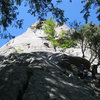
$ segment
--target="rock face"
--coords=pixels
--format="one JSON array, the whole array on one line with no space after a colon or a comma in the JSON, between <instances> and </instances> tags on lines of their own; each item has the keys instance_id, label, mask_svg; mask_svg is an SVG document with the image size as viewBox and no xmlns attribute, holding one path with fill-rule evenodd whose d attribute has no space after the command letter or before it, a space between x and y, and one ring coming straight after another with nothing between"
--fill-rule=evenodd
<instances>
[{"instance_id":1,"label":"rock face","mask_svg":"<svg viewBox=\"0 0 100 100\"><path fill-rule=\"evenodd\" d=\"M23 34L15 38L9 42L1 48L0 49L0 100L100 100L100 89L95 87L96 86L92 86L91 80L93 80L91 78L87 77L87 79L80 79L78 76L78 72L81 68L83 72L84 67L88 68L89 70L90 64L86 59L84 59L77 57L70 56L63 54L59 53L55 53L54 50L53 46L45 39L47 37L43 32L41 29L41 25L37 23L35 24L30 28ZM66 26L64 25L56 28L57 31L64 30L68 30L70 29ZM37 26L38 30L36 28Z\"/></svg>"},{"instance_id":2,"label":"rock face","mask_svg":"<svg viewBox=\"0 0 100 100\"><path fill-rule=\"evenodd\" d=\"M41 27L38 26L40 22L37 22L31 26L26 32L19 36L13 39L5 45L4 46L0 48L0 55L9 55L11 53L28 53L36 51L49 51L53 52L55 51L53 47L50 43L50 42L46 40L47 36L41 28ZM61 25L63 26L59 26L55 28L56 32L57 35L61 30L65 30L67 31L70 29L65 25Z\"/></svg>"},{"instance_id":3,"label":"rock face","mask_svg":"<svg viewBox=\"0 0 100 100\"><path fill-rule=\"evenodd\" d=\"M14 53L5 58L1 57L4 59L0 63L0 100L80 100L98 100L100 99L100 95L98 91L96 89L92 88L89 81L83 80L82 80L76 76L78 75L73 75L69 77L69 74L74 72L70 70L70 73L69 73L65 72L64 72L63 68L57 65L56 62L53 62L53 54L49 52L34 52L32 53L24 53L20 54ZM50 60L50 57L52 57L52 60Z\"/></svg>"},{"instance_id":4,"label":"rock face","mask_svg":"<svg viewBox=\"0 0 100 100\"><path fill-rule=\"evenodd\" d=\"M54 48L52 45L47 39L48 36L45 34L42 28L42 26L44 22L38 21L29 28L28 29L26 32L19 36L13 39L6 44L2 47L0 49L0 55L4 55L7 56L12 53L25 53L36 52L40 51L55 52L55 49ZM68 55L82 57L82 53L81 51L79 43L77 46L69 48L68 47L64 53ZM57 25L56 24L57 28L56 26L55 31L56 36L60 35L58 34L61 33L62 30L68 31L70 30L71 32L70 28L65 25L61 25L60 27L60 25L56 23ZM86 50L85 54L85 58L89 60L91 57L90 53L89 52L91 51L87 50ZM60 52L62 50L58 48L56 48L57 51L56 52ZM95 64L97 64L97 58L94 63Z\"/></svg>"},{"instance_id":5,"label":"rock face","mask_svg":"<svg viewBox=\"0 0 100 100\"><path fill-rule=\"evenodd\" d=\"M51 61L54 62L63 69L66 69L63 71L66 71L71 74L72 73L76 75L78 75L78 72L81 71L83 72L85 69L88 70L90 69L90 62L89 61L85 59L80 57L70 56L69 56L65 54L53 54L50 58Z\"/></svg>"}]
</instances>

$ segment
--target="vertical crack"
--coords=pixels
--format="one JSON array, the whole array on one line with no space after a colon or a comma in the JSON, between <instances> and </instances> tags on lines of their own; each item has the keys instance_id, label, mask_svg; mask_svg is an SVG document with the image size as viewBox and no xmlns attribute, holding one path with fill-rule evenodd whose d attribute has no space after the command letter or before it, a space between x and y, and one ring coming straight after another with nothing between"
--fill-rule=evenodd
<instances>
[{"instance_id":1,"label":"vertical crack","mask_svg":"<svg viewBox=\"0 0 100 100\"><path fill-rule=\"evenodd\" d=\"M23 88L20 90L19 91L17 98L17 100L22 100L23 95L24 95L26 90L28 87L29 81L33 73L33 69L28 68L27 71L27 78L26 83L23 84Z\"/></svg>"}]
</instances>

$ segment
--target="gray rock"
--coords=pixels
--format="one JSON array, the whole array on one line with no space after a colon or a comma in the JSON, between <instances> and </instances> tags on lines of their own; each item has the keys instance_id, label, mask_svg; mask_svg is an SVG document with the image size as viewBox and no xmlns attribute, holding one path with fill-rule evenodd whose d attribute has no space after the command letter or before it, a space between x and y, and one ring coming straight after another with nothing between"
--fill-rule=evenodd
<instances>
[{"instance_id":1,"label":"gray rock","mask_svg":"<svg viewBox=\"0 0 100 100\"><path fill-rule=\"evenodd\" d=\"M28 77L25 70L24 66L19 66L15 65L17 66L9 65L11 66L6 66L1 69L0 67L0 100L18 100L18 97L19 99L21 94L24 90L24 87L27 82L27 77Z\"/></svg>"},{"instance_id":2,"label":"gray rock","mask_svg":"<svg viewBox=\"0 0 100 100\"><path fill-rule=\"evenodd\" d=\"M36 23L24 33L21 35L13 39L6 44L2 47L0 49L0 100L100 100L100 89L94 88L96 87L91 86L91 81L83 79L78 78L77 74L80 69L85 67L89 69L90 65L90 63L86 60L79 57L78 57L63 55L61 53L55 53L54 49L50 42L47 40L47 36L41 29L41 27L42 23ZM62 26L57 25L56 29L55 27L56 32L56 36L58 36L61 31L64 30L66 31L71 30L65 25L60 25ZM58 52L61 50L59 48Z\"/></svg>"},{"instance_id":3,"label":"gray rock","mask_svg":"<svg viewBox=\"0 0 100 100\"><path fill-rule=\"evenodd\" d=\"M65 54L61 54L57 53L50 56L52 57L48 58L53 62L54 62L58 65L63 69L69 73L78 74L78 71L81 71L79 70L84 71L84 69L88 69L89 71L90 67L90 62L87 60L80 57L73 56L69 56Z\"/></svg>"},{"instance_id":4,"label":"gray rock","mask_svg":"<svg viewBox=\"0 0 100 100\"><path fill-rule=\"evenodd\" d=\"M4 67L0 67L0 100L99 100L100 99L100 96L97 95L97 92L100 95L98 91L96 90L94 91L94 88L87 84L87 83L84 82L85 81L80 79L77 76L73 75L69 77L66 73L63 73L63 71L62 68L57 65L56 63L54 63L52 60L49 59L50 55L53 55L54 54L48 53L48 52L34 52L34 53L31 53L32 54L24 53L24 54L16 54L16 57L13 57L13 54L12 54L12 57L9 56L8 61L10 64L6 65ZM13 58L13 63L12 62L9 62L9 59ZM20 64L17 61L20 61L20 59L22 60L22 57L24 60L20 62ZM30 62L33 57L33 59L36 59L32 61L32 63ZM28 64L25 65L25 63L27 62L27 59L28 59Z\"/></svg>"}]
</instances>

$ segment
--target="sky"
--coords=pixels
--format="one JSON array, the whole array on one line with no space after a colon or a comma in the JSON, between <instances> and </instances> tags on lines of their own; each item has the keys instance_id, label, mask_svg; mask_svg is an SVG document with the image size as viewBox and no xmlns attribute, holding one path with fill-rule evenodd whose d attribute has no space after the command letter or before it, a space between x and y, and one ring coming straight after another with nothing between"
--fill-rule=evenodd
<instances>
[{"instance_id":1,"label":"sky","mask_svg":"<svg viewBox=\"0 0 100 100\"><path fill-rule=\"evenodd\" d=\"M78 22L82 22L84 25L85 21L83 18L83 14L80 14L81 9L82 11L83 5L82 3L81 5L81 0L73 0L73 1L72 3L68 2L70 0L62 0L64 1L60 4L58 6L56 2L55 4L55 0L53 0L53 1L55 5L56 6L62 9L63 11L64 9L65 16L70 19L68 21L66 24L68 26L69 26L69 22L78 21ZM10 31L10 34L16 36L20 35L25 32L26 32L27 29L34 23L38 20L37 17L35 17L31 15L28 13L27 14L27 10L30 8L28 6L26 7L25 8L23 3L19 8L18 10L19 12L18 19L24 19L23 28L19 29L17 27L17 29L13 27L9 27L8 30L9 33ZM100 22L97 20L95 12L95 9L92 9L91 12L91 16L89 18L90 23L91 21L95 23L96 24L100 24ZM0 47L1 47L9 41L9 39L0 39ZM50 14L48 14L47 18L46 16L47 19L53 16Z\"/></svg>"}]
</instances>

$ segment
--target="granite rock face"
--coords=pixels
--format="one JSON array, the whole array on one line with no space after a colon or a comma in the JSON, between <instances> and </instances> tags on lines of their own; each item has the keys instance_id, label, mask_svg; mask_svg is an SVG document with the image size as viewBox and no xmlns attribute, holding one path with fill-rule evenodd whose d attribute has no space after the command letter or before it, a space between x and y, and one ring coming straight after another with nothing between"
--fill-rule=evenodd
<instances>
[{"instance_id":1,"label":"granite rock face","mask_svg":"<svg viewBox=\"0 0 100 100\"><path fill-rule=\"evenodd\" d=\"M86 66L89 70L90 64L86 59L79 58L81 57L70 56L63 54L58 51L56 54L53 47L48 40L46 40L47 36L43 33L43 30L41 30L41 26L38 21L37 23L33 24L31 28L29 28L26 32L19 36L13 39L2 47L0 49L0 100L100 100L100 88L96 88L92 83L92 80L89 76L85 79L80 79L78 76L78 72L83 66L82 70ZM58 32L62 30L64 30L68 31L70 29L65 25L61 25L63 26L57 26L55 30Z\"/></svg>"},{"instance_id":2,"label":"granite rock face","mask_svg":"<svg viewBox=\"0 0 100 100\"><path fill-rule=\"evenodd\" d=\"M99 89L98 91L90 85L90 83L89 79L85 80L78 78L77 74L73 74L71 73L75 73L72 70L64 69L60 66L54 62L53 54L49 52L34 52L32 53L25 53L19 54L15 53L11 54L7 57L2 57L3 59L4 60L0 62L0 100L99 100L100 98L100 93ZM72 74L71 76L68 75ZM68 66L67 64L66 67ZM66 70L65 72L63 71Z\"/></svg>"},{"instance_id":3,"label":"granite rock face","mask_svg":"<svg viewBox=\"0 0 100 100\"><path fill-rule=\"evenodd\" d=\"M28 28L26 32L21 35L17 37L16 37L0 48L0 55L4 55L7 56L12 53L28 53L41 51L48 52L55 52L55 50L53 46L47 39L48 37L44 32L42 28L42 27L44 23L45 22L38 21L29 28ZM82 53L81 50L79 43L77 46L69 48L66 49L64 53L68 55L82 57ZM65 25L59 25L57 22L56 25L57 23L55 30L56 38L58 38L58 36L61 32L62 30L66 31L70 31L72 33L73 30L69 30L71 29ZM85 58L89 60L91 57L90 51L88 48L85 53ZM61 52L61 48L56 48L56 52L59 52L57 53ZM97 62L97 58L94 62L95 65Z\"/></svg>"},{"instance_id":4,"label":"granite rock face","mask_svg":"<svg viewBox=\"0 0 100 100\"><path fill-rule=\"evenodd\" d=\"M29 28L28 29L26 32L19 36L13 39L6 44L2 47L0 49L0 55L9 55L11 53L28 53L38 51L49 51L53 52L55 51L53 47L50 43L46 38L48 37L44 32L42 28L41 30L42 25L41 27L38 26L40 22L37 22L34 24ZM62 30L68 31L69 29L70 28L65 25L61 25L63 26L58 26L55 28L56 32L56 34L60 34L58 33Z\"/></svg>"}]
</instances>

